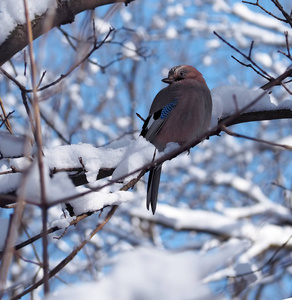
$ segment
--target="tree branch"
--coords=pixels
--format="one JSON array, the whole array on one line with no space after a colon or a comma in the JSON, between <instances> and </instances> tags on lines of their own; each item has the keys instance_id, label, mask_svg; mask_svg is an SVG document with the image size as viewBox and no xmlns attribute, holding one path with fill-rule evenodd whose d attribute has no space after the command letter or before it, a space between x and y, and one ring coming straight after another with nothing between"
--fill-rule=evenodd
<instances>
[{"instance_id":1,"label":"tree branch","mask_svg":"<svg viewBox=\"0 0 292 300\"><path fill-rule=\"evenodd\" d=\"M97 7L115 3L119 2L127 4L135 0L72 0L70 1L57 1L61 4L55 9L50 8L42 15L37 17L31 21L32 26L33 40L37 39L37 38L50 30L55 27L71 23L74 21L76 15L84 11L89 10L95 9ZM2 65L25 47L27 47L28 41L27 24L22 24L16 26L9 36L0 46L0 66Z\"/></svg>"},{"instance_id":2,"label":"tree branch","mask_svg":"<svg viewBox=\"0 0 292 300\"><path fill-rule=\"evenodd\" d=\"M89 237L90 238L87 238L64 259L53 269L51 270L49 274L49 278L53 277L54 276L68 264L79 252L92 238L95 234L101 230L104 226L111 218L114 214L118 207L117 205L114 205L108 213L103 222L98 224L97 226L92 232ZM42 278L31 286L19 294L12 298L10 299L20 299L21 297L34 290L38 287L44 283L44 279Z\"/></svg>"}]
</instances>

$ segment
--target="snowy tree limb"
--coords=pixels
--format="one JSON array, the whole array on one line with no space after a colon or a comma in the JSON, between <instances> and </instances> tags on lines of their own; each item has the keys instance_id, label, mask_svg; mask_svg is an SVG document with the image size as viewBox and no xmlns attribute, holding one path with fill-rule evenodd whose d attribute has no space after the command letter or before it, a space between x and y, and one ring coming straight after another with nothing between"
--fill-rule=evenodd
<instances>
[{"instance_id":1,"label":"snowy tree limb","mask_svg":"<svg viewBox=\"0 0 292 300\"><path fill-rule=\"evenodd\" d=\"M89 10L95 9L97 7L115 3L120 2L126 5L134 0L72 0L70 1L58 1L59 5L58 5L57 9L49 9L42 15L35 18L32 22L33 39L36 39L53 28L70 23L74 21L76 15L84 11ZM11 33L9 37L0 45L0 51L1 55L0 60L0 66L13 57L17 53L28 45L27 24L23 24L17 26Z\"/></svg>"},{"instance_id":2,"label":"snowy tree limb","mask_svg":"<svg viewBox=\"0 0 292 300\"><path fill-rule=\"evenodd\" d=\"M288 119L292 118L292 111L289 109L273 109L264 111L245 112L241 113L235 118L232 116L226 116L218 121L218 125L217 129L210 131L208 137L218 135L227 127L232 125L250 122L260 121L267 120ZM86 170L82 170L82 168L72 168L66 169L55 169L51 170L52 174L60 172L66 172L70 173L75 172L74 174L69 175L71 179L75 186L78 186L89 183L86 177ZM115 169L116 168L101 168L96 176L96 180L102 179L112 175ZM0 197L2 207L13 203L13 196L5 195L1 194ZM21 171L13 169L12 168L11 173L16 173ZM152 164L148 165L150 166L145 166L146 169L151 168ZM176 156L176 154L168 157L170 159ZM180 150L176 152L182 152L185 150ZM278 145L279 147L283 147L283 145ZM2 158L7 158L6 156L2 156ZM6 172L1 174L5 176ZM164 158L163 161L164 161L168 158ZM1 152L1 146L0 148L0 154ZM3 143L4 148L5 143ZM196 144L199 142L198 140Z\"/></svg>"}]
</instances>

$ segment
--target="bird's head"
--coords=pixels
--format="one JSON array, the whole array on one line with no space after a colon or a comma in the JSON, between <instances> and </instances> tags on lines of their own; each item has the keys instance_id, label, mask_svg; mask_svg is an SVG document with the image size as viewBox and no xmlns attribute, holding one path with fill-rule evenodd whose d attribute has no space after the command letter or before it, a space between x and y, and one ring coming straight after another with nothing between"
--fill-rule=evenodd
<instances>
[{"instance_id":1,"label":"bird's head","mask_svg":"<svg viewBox=\"0 0 292 300\"><path fill-rule=\"evenodd\" d=\"M162 81L166 83L171 84L174 82L175 82L186 79L194 79L199 81L205 83L205 81L200 72L195 68L189 65L180 65L172 68L170 70L167 78L162 79Z\"/></svg>"}]
</instances>

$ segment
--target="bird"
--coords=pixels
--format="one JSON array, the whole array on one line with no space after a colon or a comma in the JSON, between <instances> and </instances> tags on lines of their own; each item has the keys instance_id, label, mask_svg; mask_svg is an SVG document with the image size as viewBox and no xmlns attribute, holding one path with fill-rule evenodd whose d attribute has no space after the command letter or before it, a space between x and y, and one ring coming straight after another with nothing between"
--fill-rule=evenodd
<instances>
[{"instance_id":1,"label":"bird","mask_svg":"<svg viewBox=\"0 0 292 300\"><path fill-rule=\"evenodd\" d=\"M144 122L140 135L155 146L158 151L162 152L170 141L183 145L193 140L194 141L207 131L210 125L212 110L212 100L210 91L201 73L195 68L189 65L179 65L170 69L167 77L161 80L169 85L162 89L155 97L150 108L148 116ZM162 168L162 164L158 164L149 171L146 205L147 209L151 206L152 213L155 214L161 173Z\"/></svg>"}]
</instances>

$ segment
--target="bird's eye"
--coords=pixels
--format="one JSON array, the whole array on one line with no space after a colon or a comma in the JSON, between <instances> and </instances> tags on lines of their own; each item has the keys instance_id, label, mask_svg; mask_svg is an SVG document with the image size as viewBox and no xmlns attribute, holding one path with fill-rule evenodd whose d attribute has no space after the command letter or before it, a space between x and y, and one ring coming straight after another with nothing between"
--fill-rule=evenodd
<instances>
[{"instance_id":1,"label":"bird's eye","mask_svg":"<svg viewBox=\"0 0 292 300\"><path fill-rule=\"evenodd\" d=\"M179 71L177 74L177 79L175 80L180 80L185 78L185 71Z\"/></svg>"}]
</instances>

